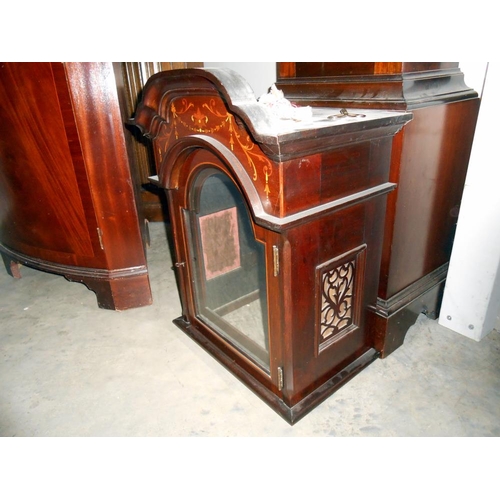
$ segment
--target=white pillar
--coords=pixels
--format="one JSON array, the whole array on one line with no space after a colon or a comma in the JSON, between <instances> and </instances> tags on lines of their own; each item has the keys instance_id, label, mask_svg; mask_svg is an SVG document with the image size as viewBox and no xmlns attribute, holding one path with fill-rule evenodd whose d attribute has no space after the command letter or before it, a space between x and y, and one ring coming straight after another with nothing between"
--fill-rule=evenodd
<instances>
[{"instance_id":1,"label":"white pillar","mask_svg":"<svg viewBox=\"0 0 500 500\"><path fill-rule=\"evenodd\" d=\"M471 155L460 211L439 320L439 324L470 338L479 341L494 329L500 310L500 159L498 155L500 107L497 91L500 86L500 63L489 63Z\"/></svg>"}]
</instances>

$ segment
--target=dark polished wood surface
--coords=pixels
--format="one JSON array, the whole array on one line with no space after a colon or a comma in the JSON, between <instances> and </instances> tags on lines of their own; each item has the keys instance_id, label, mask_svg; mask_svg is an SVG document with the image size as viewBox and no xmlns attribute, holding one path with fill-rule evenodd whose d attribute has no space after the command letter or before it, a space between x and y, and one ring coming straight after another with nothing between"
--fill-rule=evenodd
<instances>
[{"instance_id":1,"label":"dark polished wood surface","mask_svg":"<svg viewBox=\"0 0 500 500\"><path fill-rule=\"evenodd\" d=\"M144 248L131 177L129 160L117 90L117 75L111 63L1 63L0 68L0 236L0 249L8 270L20 277L16 264L21 263L43 270L61 274L72 280L82 282L96 292L99 306L107 308L124 309L150 304L151 298Z\"/></svg>"},{"instance_id":2,"label":"dark polished wood surface","mask_svg":"<svg viewBox=\"0 0 500 500\"><path fill-rule=\"evenodd\" d=\"M414 119L395 140L404 141L399 162L398 190L389 197L388 223L393 225L386 230L393 235L385 241L382 277L379 294L381 298L386 299L449 261L451 253L479 106L479 98L413 110Z\"/></svg>"},{"instance_id":3,"label":"dark polished wood surface","mask_svg":"<svg viewBox=\"0 0 500 500\"><path fill-rule=\"evenodd\" d=\"M338 121L326 119L331 110L315 110L316 124L276 124L269 111L257 104L253 92L239 76L228 70L185 70L159 73L149 79L133 122L153 143L159 184L167 190L175 245L175 268L178 274L183 314L174 322L221 362L290 423L294 423L379 356L373 331L367 327L369 307L375 307L380 269L386 195L396 186L388 181L393 137L411 118L410 113L367 110L366 119ZM191 245L198 180L210 169L223 173L233 181L248 204L254 237L265 246L270 357L269 372L255 363L200 316L197 306L196 283L199 258ZM326 293L334 293L327 279L348 272L354 295L345 304L353 319L329 338L321 324ZM331 305L333 316L344 314L344 306L336 312Z\"/></svg>"},{"instance_id":4,"label":"dark polished wood surface","mask_svg":"<svg viewBox=\"0 0 500 500\"><path fill-rule=\"evenodd\" d=\"M467 86L464 81L464 76L457 63L449 62L316 62L311 63L291 62L278 63L277 74L279 88L283 90L287 98L295 102L306 103L319 106L346 106L356 108L412 109L430 105L477 97L477 92Z\"/></svg>"},{"instance_id":5,"label":"dark polished wood surface","mask_svg":"<svg viewBox=\"0 0 500 500\"><path fill-rule=\"evenodd\" d=\"M142 213L146 219L153 222L168 221L167 203L163 191L150 182L149 178L154 172L154 162L147 143L142 141L134 128L130 128L128 132L135 135L132 144L132 154L135 160L133 164L133 177L136 187L138 203L140 204ZM124 108L127 118L133 117L138 103L141 98L144 85L151 76L159 72L168 70L203 66L202 62L123 62L118 64L123 77L123 86Z\"/></svg>"},{"instance_id":6,"label":"dark polished wood surface","mask_svg":"<svg viewBox=\"0 0 500 500\"><path fill-rule=\"evenodd\" d=\"M439 314L442 287L446 276L474 134L480 102L476 91L467 87L457 62L321 62L297 63L278 63L278 87L284 91L286 97L296 103L320 106L412 110L414 118L395 138L391 167L390 180L399 186L388 197L377 311L377 330L378 346L384 357L402 344L408 328L419 312ZM420 304L420 311L415 306L414 301Z\"/></svg>"}]
</instances>

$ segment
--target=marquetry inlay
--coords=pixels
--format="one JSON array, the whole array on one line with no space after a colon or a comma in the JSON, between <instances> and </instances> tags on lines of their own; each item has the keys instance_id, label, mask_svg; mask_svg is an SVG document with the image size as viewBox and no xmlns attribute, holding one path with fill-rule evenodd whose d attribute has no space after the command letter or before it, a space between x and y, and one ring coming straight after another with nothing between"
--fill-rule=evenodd
<instances>
[{"instance_id":1,"label":"marquetry inlay","mask_svg":"<svg viewBox=\"0 0 500 500\"><path fill-rule=\"evenodd\" d=\"M161 146L157 151L160 162L164 153L172 142L171 136L177 140L181 137L192 134L204 134L223 138L230 150L240 154L253 181L257 181L261 175L265 183L264 190L268 198L271 192L269 178L272 174L272 166L270 161L261 151L245 130L238 126L234 115L228 112L222 100L215 98L208 98L204 96L193 96L189 99L185 98L173 99L169 106L169 122L164 122L161 134L162 138L160 142Z\"/></svg>"}]
</instances>

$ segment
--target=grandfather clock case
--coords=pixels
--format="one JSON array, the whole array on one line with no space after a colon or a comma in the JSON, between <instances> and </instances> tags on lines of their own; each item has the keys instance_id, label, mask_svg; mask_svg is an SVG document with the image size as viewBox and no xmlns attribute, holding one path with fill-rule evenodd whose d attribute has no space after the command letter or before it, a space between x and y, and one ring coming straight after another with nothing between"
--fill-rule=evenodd
<instances>
[{"instance_id":1,"label":"grandfather clock case","mask_svg":"<svg viewBox=\"0 0 500 500\"><path fill-rule=\"evenodd\" d=\"M282 62L277 65L277 86L289 100L299 105L410 110L414 119L396 135L389 179L397 185L397 189L388 195L380 279L373 321L377 334L377 346L384 358L403 344L406 333L419 314L424 313L433 318L438 317L446 278L479 108L480 100L477 93L465 84L464 75L456 62Z\"/></svg>"},{"instance_id":2,"label":"grandfather clock case","mask_svg":"<svg viewBox=\"0 0 500 500\"><path fill-rule=\"evenodd\" d=\"M368 320L368 309L376 304L387 193L396 187L389 179L393 137L411 118L411 113L403 111L372 110L346 115L330 108L314 107L312 119L301 122L276 118L269 109L257 102L251 88L238 74L226 69L186 69L158 73L149 79L133 122L152 141L157 171L156 183L166 189L172 226L182 313L174 322L290 423L294 423L379 356Z\"/></svg>"}]
</instances>

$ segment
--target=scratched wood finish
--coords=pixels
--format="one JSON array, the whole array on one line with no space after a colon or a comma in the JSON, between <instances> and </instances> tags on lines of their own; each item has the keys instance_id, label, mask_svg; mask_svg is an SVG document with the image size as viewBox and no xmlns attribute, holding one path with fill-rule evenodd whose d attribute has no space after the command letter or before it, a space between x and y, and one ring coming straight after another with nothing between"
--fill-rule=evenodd
<instances>
[{"instance_id":1,"label":"scratched wood finish","mask_svg":"<svg viewBox=\"0 0 500 500\"><path fill-rule=\"evenodd\" d=\"M19 277L18 263L61 274L71 280L83 282L96 293L99 306L114 309L123 309L150 304L151 298L144 248L131 178L130 166L118 96L115 69L110 63L2 63L0 67L0 218L0 250L9 272Z\"/></svg>"},{"instance_id":2,"label":"scratched wood finish","mask_svg":"<svg viewBox=\"0 0 500 500\"><path fill-rule=\"evenodd\" d=\"M289 99L297 103L318 106L406 109L413 111L413 120L395 137L390 179L399 185L388 197L380 281L378 295L378 316L375 320L379 347L384 357L403 344L407 329L422 311L434 318L439 314L441 293L450 256L479 107L478 93L467 87L458 63L448 62L340 62L319 62L309 63L278 63L278 85Z\"/></svg>"},{"instance_id":3,"label":"scratched wood finish","mask_svg":"<svg viewBox=\"0 0 500 500\"><path fill-rule=\"evenodd\" d=\"M185 70L159 73L149 79L133 121L152 142L159 183L167 192L172 223L182 314L174 323L213 355L292 425L376 358L375 339L367 325L368 308L375 306L379 276L386 196L395 186L388 181L393 137L411 118L411 113L382 113L379 117L333 125L331 121L322 127L305 127L279 134L266 113L256 103L253 93L237 74L228 70ZM198 315L195 287L198 263L202 258L191 245L200 180L212 169L222 172L232 179L247 201L255 238L265 246L270 357L269 371L260 367ZM355 290L343 303L351 314L340 331L330 335L322 325L322 307L340 318L336 305L324 300L338 288Z\"/></svg>"}]
</instances>

